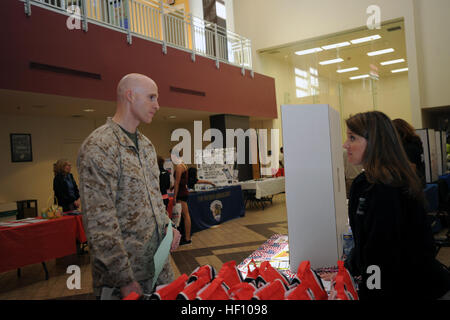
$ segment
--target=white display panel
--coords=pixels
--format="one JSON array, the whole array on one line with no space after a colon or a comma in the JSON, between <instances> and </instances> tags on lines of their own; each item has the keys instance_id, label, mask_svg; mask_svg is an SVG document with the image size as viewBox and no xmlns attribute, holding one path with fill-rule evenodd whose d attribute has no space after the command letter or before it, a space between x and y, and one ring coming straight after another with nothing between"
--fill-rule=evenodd
<instances>
[{"instance_id":1,"label":"white display panel","mask_svg":"<svg viewBox=\"0 0 450 320\"><path fill-rule=\"evenodd\" d=\"M436 148L437 160L438 174L439 176L445 174L447 170L447 165L446 138L446 132L444 131L437 131L435 132L436 140Z\"/></svg>"},{"instance_id":2,"label":"white display panel","mask_svg":"<svg viewBox=\"0 0 450 320\"><path fill-rule=\"evenodd\" d=\"M211 182L218 186L226 186L237 182L237 173L234 169L235 157L236 150L233 148L218 148L214 149L210 149L200 150L196 152L196 163L202 163L197 166L198 171L196 176L200 180L206 180ZM204 189L205 185L202 185L198 190Z\"/></svg>"},{"instance_id":3,"label":"white display panel","mask_svg":"<svg viewBox=\"0 0 450 320\"><path fill-rule=\"evenodd\" d=\"M438 160L436 152L436 144L435 131L432 129L417 129L416 132L418 134L422 141L424 152L425 171L426 179L426 183L430 183L434 182L438 180Z\"/></svg>"},{"instance_id":4,"label":"white display panel","mask_svg":"<svg viewBox=\"0 0 450 320\"><path fill-rule=\"evenodd\" d=\"M327 105L283 105L281 109L282 117L283 143L285 160L286 194L290 256L290 267L292 272L296 272L301 261L309 260L313 268L335 266L342 254L342 234L345 230L348 219L345 185L342 140L339 113Z\"/></svg>"}]
</instances>

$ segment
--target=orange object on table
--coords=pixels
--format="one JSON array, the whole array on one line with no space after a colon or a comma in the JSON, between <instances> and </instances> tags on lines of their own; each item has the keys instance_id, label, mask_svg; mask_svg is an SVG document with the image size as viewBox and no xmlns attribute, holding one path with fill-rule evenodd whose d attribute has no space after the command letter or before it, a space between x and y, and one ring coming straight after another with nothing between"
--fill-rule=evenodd
<instances>
[{"instance_id":1,"label":"orange object on table","mask_svg":"<svg viewBox=\"0 0 450 320\"><path fill-rule=\"evenodd\" d=\"M285 176L284 168L279 168L277 172L272 176L274 177L280 177Z\"/></svg>"}]
</instances>

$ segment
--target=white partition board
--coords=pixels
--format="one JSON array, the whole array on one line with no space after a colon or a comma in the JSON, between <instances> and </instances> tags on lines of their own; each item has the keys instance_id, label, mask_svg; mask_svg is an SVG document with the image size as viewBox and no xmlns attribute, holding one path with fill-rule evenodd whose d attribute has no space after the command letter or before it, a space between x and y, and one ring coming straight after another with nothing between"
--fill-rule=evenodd
<instances>
[{"instance_id":1,"label":"white partition board","mask_svg":"<svg viewBox=\"0 0 450 320\"><path fill-rule=\"evenodd\" d=\"M342 234L345 230L348 217L346 202L342 140L339 113L327 105L285 105L281 106L285 164L286 188L286 199L288 222L290 261L291 271L296 272L301 261L309 260L313 268L335 266L342 253Z\"/></svg>"}]
</instances>

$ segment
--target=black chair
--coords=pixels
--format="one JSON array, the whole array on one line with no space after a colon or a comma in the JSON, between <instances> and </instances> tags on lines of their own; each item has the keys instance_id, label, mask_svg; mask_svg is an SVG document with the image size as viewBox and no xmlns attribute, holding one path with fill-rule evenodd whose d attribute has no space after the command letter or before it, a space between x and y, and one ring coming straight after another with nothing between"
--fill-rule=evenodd
<instances>
[{"instance_id":1,"label":"black chair","mask_svg":"<svg viewBox=\"0 0 450 320\"><path fill-rule=\"evenodd\" d=\"M444 236L440 235L435 235L436 255L437 255L442 247L450 247L450 219L449 215L450 209L450 197L448 183L444 180L440 179L437 181L438 189L439 202L438 211L436 217L438 223L440 223L442 228L447 228L447 232Z\"/></svg>"}]
</instances>

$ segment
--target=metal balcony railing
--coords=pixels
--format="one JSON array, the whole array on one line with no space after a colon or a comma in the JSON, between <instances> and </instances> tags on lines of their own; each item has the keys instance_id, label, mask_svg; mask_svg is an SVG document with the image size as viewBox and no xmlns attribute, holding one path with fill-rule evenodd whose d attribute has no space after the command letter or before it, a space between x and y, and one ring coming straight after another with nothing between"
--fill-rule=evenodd
<instances>
[{"instance_id":1,"label":"metal balcony railing","mask_svg":"<svg viewBox=\"0 0 450 320\"><path fill-rule=\"evenodd\" d=\"M162 49L165 53L168 46L191 52L193 61L196 55L204 56L215 60L218 68L219 62L223 62L241 67L243 72L247 69L252 70L251 49L251 44L250 40L215 24L206 21L165 4L161 1L147 0L18 0L24 2L26 14L30 15L32 10L31 5L38 6L67 15L72 24L72 28L82 28L88 32L88 24L92 23L104 26L126 34L129 43L133 43L131 39L135 36L162 44ZM66 27L70 27L68 22Z\"/></svg>"}]
</instances>

